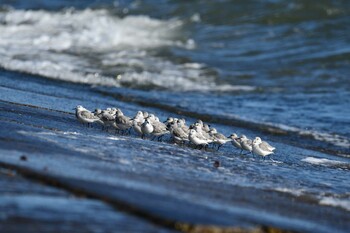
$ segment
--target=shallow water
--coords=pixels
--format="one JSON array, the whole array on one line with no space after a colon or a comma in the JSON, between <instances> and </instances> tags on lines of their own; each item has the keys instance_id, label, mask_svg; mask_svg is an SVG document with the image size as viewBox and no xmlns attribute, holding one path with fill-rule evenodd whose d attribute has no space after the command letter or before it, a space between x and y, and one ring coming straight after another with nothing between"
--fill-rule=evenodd
<instances>
[{"instance_id":1,"label":"shallow water","mask_svg":"<svg viewBox=\"0 0 350 233\"><path fill-rule=\"evenodd\" d=\"M96 85L121 87L122 93L130 89L143 90L129 93L143 99L152 89L157 100L165 104L199 113L214 113L224 118L234 117L264 125L272 125L286 131L292 131L322 142L316 145L324 150L330 145L333 153L348 156L350 144L348 100L350 96L349 67L349 20L350 7L347 1L318 2L311 5L305 1L271 1L264 3L222 1L213 3L178 3L170 1L132 2L113 2L105 1L98 4L93 2L75 3L72 9L67 2L54 1L50 4L39 1L28 3L24 1L6 2L0 14L1 35L0 44L1 66L7 69L38 74L49 78Z\"/></svg>"},{"instance_id":2,"label":"shallow water","mask_svg":"<svg viewBox=\"0 0 350 233\"><path fill-rule=\"evenodd\" d=\"M17 129L17 137L32 137L40 141L57 145L57 150L63 153L77 152L92 155L108 164L118 161L122 164L119 169L127 169L131 172L157 177L161 173L166 181L175 176L182 182L187 183L194 177L204 183L208 182L213 185L213 180L221 185L255 188L259 190L271 190L311 199L320 205L333 206L349 213L350 184L349 180L350 158L350 80L350 33L350 5L348 1L320 1L311 4L306 1L267 1L263 2L247 1L100 1L77 1L73 3L69 1L5 1L0 6L0 99L5 103L16 103L65 112L72 112L72 108L80 104L90 109L117 106L130 116L140 109L156 113L162 120L171 115L184 116L190 123L201 117L226 135L235 132L252 137L258 135L278 148L273 160L266 161L250 156L242 156L229 145L225 145L220 152L200 152L187 147L183 148L169 144L138 140L136 136L122 137L107 134L99 129L84 129L75 122L73 116L51 124L49 119L38 117L30 120L11 113L2 113L2 119L15 118L26 125L51 127L60 131L24 129ZM213 172L212 164L215 159L223 164L218 173ZM148 187L141 186L144 190L160 188L159 193L166 192L159 184ZM104 175L91 173L86 179L99 180ZM188 197L196 190L185 190L183 199L197 199ZM173 196L181 195L181 189L168 190ZM89 174L90 170L78 173L72 168L73 175ZM61 151L60 145L68 145L68 151ZM211 198L203 197L202 203L210 203ZM140 187L140 182L133 184L130 180L127 185ZM214 204L224 209L226 202ZM142 157L129 158L130 154L138 154ZM78 149L83 145L90 145L84 150ZM5 104L2 109L12 109ZM155 153L165 157L151 156ZM118 156L113 153L118 147ZM90 144L91 139L98 143Z\"/></svg>"}]
</instances>

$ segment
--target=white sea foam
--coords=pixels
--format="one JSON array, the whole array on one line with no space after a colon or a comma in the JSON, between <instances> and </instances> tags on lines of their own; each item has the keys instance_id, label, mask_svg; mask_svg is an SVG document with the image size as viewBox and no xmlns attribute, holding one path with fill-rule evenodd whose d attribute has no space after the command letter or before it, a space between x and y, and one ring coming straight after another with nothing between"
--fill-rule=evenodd
<instances>
[{"instance_id":1,"label":"white sea foam","mask_svg":"<svg viewBox=\"0 0 350 233\"><path fill-rule=\"evenodd\" d=\"M317 140L322 141L338 146L346 148L350 148L350 142L348 138L340 135L322 132L320 132L313 130L306 130L295 127L285 125L281 124L268 124L274 126L286 131L295 132L299 134L299 135L308 136L312 137ZM350 156L346 156L344 157L348 157Z\"/></svg>"},{"instance_id":2,"label":"white sea foam","mask_svg":"<svg viewBox=\"0 0 350 233\"><path fill-rule=\"evenodd\" d=\"M325 142L333 145L345 148L349 148L350 146L350 141L347 137L336 134L331 133L321 132L314 130L305 130L297 127L285 125L286 124L279 124L267 122L263 122L252 119L248 119L248 121L273 127L287 132L291 132L299 134L299 135L311 137L319 141ZM231 116L237 119L247 121L247 118L240 116L232 114L228 115ZM344 157L350 157L350 155L348 154L340 154Z\"/></svg>"},{"instance_id":3,"label":"white sea foam","mask_svg":"<svg viewBox=\"0 0 350 233\"><path fill-rule=\"evenodd\" d=\"M340 207L348 211L350 211L350 201L347 195L347 197L340 198L339 196L337 197L332 197L328 196L326 197L322 195L316 195L318 196L313 196L317 199L318 199L319 204L324 205L331 206ZM306 194L308 193L303 190L299 189L279 188L275 188L274 190L285 193L293 194L291 195L298 197Z\"/></svg>"},{"instance_id":4,"label":"white sea foam","mask_svg":"<svg viewBox=\"0 0 350 233\"><path fill-rule=\"evenodd\" d=\"M183 21L177 19L163 20L154 19L147 16L128 16L121 18L104 9L96 9L75 10L71 9L57 12L39 10L9 10L0 12L0 66L8 69L36 74L51 78L72 82L110 86L125 86L137 88L149 87L185 91L191 90L212 91L234 91L239 90L250 91L256 88L247 86L217 85L214 77L207 75L207 68L203 64L193 63L177 64L154 55L156 49L166 47L180 47L184 49L193 49L196 45L193 40L184 36L182 32Z\"/></svg>"},{"instance_id":5,"label":"white sea foam","mask_svg":"<svg viewBox=\"0 0 350 233\"><path fill-rule=\"evenodd\" d=\"M327 205L331 206L340 207L348 211L350 211L350 200L348 199L340 199L332 197L324 197L318 202L322 205Z\"/></svg>"},{"instance_id":6,"label":"white sea foam","mask_svg":"<svg viewBox=\"0 0 350 233\"><path fill-rule=\"evenodd\" d=\"M332 167L346 168L350 168L350 164L348 163L336 160L325 159L323 158L308 157L303 159L300 161L306 162L312 164L325 166Z\"/></svg>"},{"instance_id":7,"label":"white sea foam","mask_svg":"<svg viewBox=\"0 0 350 233\"><path fill-rule=\"evenodd\" d=\"M282 188L275 188L274 190L285 193L287 193L291 194L295 196L299 196L303 195L304 191L305 190L300 189L296 189L284 188L280 187Z\"/></svg>"}]
</instances>

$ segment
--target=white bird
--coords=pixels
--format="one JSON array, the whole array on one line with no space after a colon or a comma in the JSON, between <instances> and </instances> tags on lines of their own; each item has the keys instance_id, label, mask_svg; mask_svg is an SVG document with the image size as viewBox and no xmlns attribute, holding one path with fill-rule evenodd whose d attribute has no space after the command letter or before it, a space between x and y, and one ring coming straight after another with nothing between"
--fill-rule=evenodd
<instances>
[{"instance_id":1,"label":"white bird","mask_svg":"<svg viewBox=\"0 0 350 233\"><path fill-rule=\"evenodd\" d=\"M202 128L202 132L203 131L207 133L209 133L211 129L210 126L210 125L204 123Z\"/></svg>"},{"instance_id":2,"label":"white bird","mask_svg":"<svg viewBox=\"0 0 350 233\"><path fill-rule=\"evenodd\" d=\"M252 152L252 140L247 138L245 135L241 135L241 138L240 136L239 140L241 147L241 154L243 150L245 150L249 152Z\"/></svg>"},{"instance_id":3,"label":"white bird","mask_svg":"<svg viewBox=\"0 0 350 233\"><path fill-rule=\"evenodd\" d=\"M177 143L182 144L189 140L189 135L180 127L179 126L177 122L178 121L175 117L174 121L171 122L168 128L176 144Z\"/></svg>"},{"instance_id":4,"label":"white bird","mask_svg":"<svg viewBox=\"0 0 350 233\"><path fill-rule=\"evenodd\" d=\"M105 128L106 127L108 131L109 126L110 127L116 128L115 121L115 116L110 114L108 111L109 110L102 110L101 114L99 116L101 121L103 122Z\"/></svg>"},{"instance_id":5,"label":"white bird","mask_svg":"<svg viewBox=\"0 0 350 233\"><path fill-rule=\"evenodd\" d=\"M97 108L97 109L94 110L94 112L91 112L96 116L97 116L101 114L102 112L102 110Z\"/></svg>"},{"instance_id":6,"label":"white bird","mask_svg":"<svg viewBox=\"0 0 350 233\"><path fill-rule=\"evenodd\" d=\"M189 130L190 130L188 126L187 127L185 119L180 119L176 122L178 123L178 127L179 127L187 134L189 134Z\"/></svg>"},{"instance_id":7,"label":"white bird","mask_svg":"<svg viewBox=\"0 0 350 233\"><path fill-rule=\"evenodd\" d=\"M152 133L154 129L153 125L149 122L149 118L146 118L143 124L141 125L142 137L143 138L146 136L144 135L150 134Z\"/></svg>"},{"instance_id":8,"label":"white bird","mask_svg":"<svg viewBox=\"0 0 350 233\"><path fill-rule=\"evenodd\" d=\"M188 137L191 143L192 143L197 146L200 146L200 148L206 147L210 142L210 140L204 139L200 136L196 130L192 129L191 129Z\"/></svg>"},{"instance_id":9,"label":"white bird","mask_svg":"<svg viewBox=\"0 0 350 233\"><path fill-rule=\"evenodd\" d=\"M141 125L144 123L145 119L143 113L140 111L138 111L136 115L132 120L133 120L133 127L134 131L140 135L142 135L143 134L141 129Z\"/></svg>"},{"instance_id":10,"label":"white bird","mask_svg":"<svg viewBox=\"0 0 350 233\"><path fill-rule=\"evenodd\" d=\"M160 141L162 137L166 134L170 133L167 128L167 126L163 123L159 121L153 121L155 122L151 123L153 127L153 131L152 134L156 137L158 137L158 141Z\"/></svg>"},{"instance_id":11,"label":"white bird","mask_svg":"<svg viewBox=\"0 0 350 233\"><path fill-rule=\"evenodd\" d=\"M88 127L89 125L95 122L100 122L101 124L101 120L91 112L80 105L79 104L76 108L76 117L78 120L79 121L83 123L87 123Z\"/></svg>"},{"instance_id":12,"label":"white bird","mask_svg":"<svg viewBox=\"0 0 350 233\"><path fill-rule=\"evenodd\" d=\"M266 142L263 142L260 137L256 137L253 141L252 148L253 153L264 157L266 156L274 153L273 151L275 148L271 146Z\"/></svg>"},{"instance_id":13,"label":"white bird","mask_svg":"<svg viewBox=\"0 0 350 233\"><path fill-rule=\"evenodd\" d=\"M211 140L212 142L211 136L207 133L204 131L203 130L201 126L196 123L196 126L195 124L194 129L197 133L197 137L198 137L204 140Z\"/></svg>"},{"instance_id":14,"label":"white bird","mask_svg":"<svg viewBox=\"0 0 350 233\"><path fill-rule=\"evenodd\" d=\"M239 136L238 138L237 134L234 133L230 135L229 138L231 138L231 142L233 146L239 149L242 149L242 147L239 141Z\"/></svg>"},{"instance_id":15,"label":"white bird","mask_svg":"<svg viewBox=\"0 0 350 233\"><path fill-rule=\"evenodd\" d=\"M275 147L271 146L268 142L264 141L262 141L260 137L256 137L255 139L256 139L260 142L261 140L261 144L262 146L267 148L268 150L273 151L276 149Z\"/></svg>"},{"instance_id":16,"label":"white bird","mask_svg":"<svg viewBox=\"0 0 350 233\"><path fill-rule=\"evenodd\" d=\"M174 122L174 118L172 117L168 117L167 120L166 120L162 123L165 123L168 129L170 128L172 122Z\"/></svg>"},{"instance_id":17,"label":"white bird","mask_svg":"<svg viewBox=\"0 0 350 233\"><path fill-rule=\"evenodd\" d=\"M143 114L145 120L149 115L149 113L145 111L144 110Z\"/></svg>"},{"instance_id":18,"label":"white bird","mask_svg":"<svg viewBox=\"0 0 350 233\"><path fill-rule=\"evenodd\" d=\"M129 130L133 125L133 123L130 117L125 116L121 110L119 109L117 109L115 120L116 127L120 130L125 131L125 130Z\"/></svg>"},{"instance_id":19,"label":"white bird","mask_svg":"<svg viewBox=\"0 0 350 233\"><path fill-rule=\"evenodd\" d=\"M229 138L228 138L222 134L217 132L216 128L211 128L210 132L209 130L209 135L212 137L213 143L218 145L218 146L217 150L219 150L221 146L230 141L232 140Z\"/></svg>"}]
</instances>

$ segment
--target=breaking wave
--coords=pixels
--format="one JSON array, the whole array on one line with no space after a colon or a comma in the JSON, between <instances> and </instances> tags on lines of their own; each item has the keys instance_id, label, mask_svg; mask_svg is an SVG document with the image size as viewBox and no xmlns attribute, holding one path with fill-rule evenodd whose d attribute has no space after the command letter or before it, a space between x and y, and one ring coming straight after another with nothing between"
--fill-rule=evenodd
<instances>
[{"instance_id":1,"label":"breaking wave","mask_svg":"<svg viewBox=\"0 0 350 233\"><path fill-rule=\"evenodd\" d=\"M110 86L124 86L132 88L149 89L164 89L180 91L234 91L239 90L250 91L256 88L248 86L235 86L228 84L218 85L215 81L215 76L209 74L208 68L201 64L188 62L180 64L167 60L157 55L157 50L172 47L184 49L193 49L196 45L194 41L185 37L183 31L184 22L178 19L162 20L154 19L144 15L120 17L105 9L92 9L78 10L70 9L54 12L39 10L16 10L11 9L0 12L0 66L6 69L30 73L52 78L71 82Z\"/></svg>"},{"instance_id":2,"label":"breaking wave","mask_svg":"<svg viewBox=\"0 0 350 233\"><path fill-rule=\"evenodd\" d=\"M336 160L333 160L322 158L308 157L301 160L304 162L309 163L311 164L324 166L328 167L339 168L346 169L350 169L350 165L349 163Z\"/></svg>"}]
</instances>

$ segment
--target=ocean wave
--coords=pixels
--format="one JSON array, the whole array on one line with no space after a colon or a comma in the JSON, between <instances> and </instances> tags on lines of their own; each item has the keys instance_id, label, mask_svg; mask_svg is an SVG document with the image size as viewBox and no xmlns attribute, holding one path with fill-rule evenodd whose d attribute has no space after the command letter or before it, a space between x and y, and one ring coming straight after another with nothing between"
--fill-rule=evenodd
<instances>
[{"instance_id":1,"label":"ocean wave","mask_svg":"<svg viewBox=\"0 0 350 233\"><path fill-rule=\"evenodd\" d=\"M350 139L344 136L332 133L321 132L314 130L307 130L292 126L290 126L283 124L267 122L262 122L251 119L249 121L257 124L263 126L270 127L272 127L268 130L273 132L275 131L280 133L283 132L288 132L295 133L301 136L308 137L315 139L315 140L323 142L328 143L335 146L348 149L350 148ZM345 154L343 153L341 154L337 153L343 157L347 157L350 158L350 154ZM236 116L238 119L242 119L247 120L243 118Z\"/></svg>"},{"instance_id":2,"label":"ocean wave","mask_svg":"<svg viewBox=\"0 0 350 233\"><path fill-rule=\"evenodd\" d=\"M337 168L350 169L350 164L348 163L336 160L333 160L322 158L308 157L301 160L301 161L316 165L320 165L324 166Z\"/></svg>"},{"instance_id":3,"label":"ocean wave","mask_svg":"<svg viewBox=\"0 0 350 233\"><path fill-rule=\"evenodd\" d=\"M304 194L304 190L300 189L295 189L285 188L279 187L281 188L276 188L273 190L280 192L291 194L294 196L300 196Z\"/></svg>"},{"instance_id":4,"label":"ocean wave","mask_svg":"<svg viewBox=\"0 0 350 233\"><path fill-rule=\"evenodd\" d=\"M226 114L225 116L241 122L246 124L255 125L259 128L263 128L270 132L275 132L279 134L294 133L301 136L313 138L315 140L323 142L339 147L343 148L348 149L350 148L350 139L347 137L333 133L320 132L315 130L307 130L296 127L283 124L268 122L263 122L252 118L248 118L240 116L236 114ZM350 154L346 153L336 153L344 157L350 158Z\"/></svg>"},{"instance_id":5,"label":"ocean wave","mask_svg":"<svg viewBox=\"0 0 350 233\"><path fill-rule=\"evenodd\" d=\"M304 190L300 189L295 189L285 188L279 187L281 188L274 188L273 190L278 192L287 193L297 197L307 196L309 200L315 200L321 205L331 206L335 207L339 207L348 211L350 211L350 207L349 194L341 194L343 195L335 194L330 194L326 195L322 194L313 194L309 193Z\"/></svg>"},{"instance_id":6,"label":"ocean wave","mask_svg":"<svg viewBox=\"0 0 350 233\"><path fill-rule=\"evenodd\" d=\"M147 16L127 16L123 18L118 17L103 9L96 9L74 10L70 9L64 11L54 12L39 10L11 10L0 13L0 20L2 35L1 44L16 45L30 45L35 49L62 51L86 49L94 51L101 51L118 48L118 47L125 48L129 47L148 48L173 45L180 46L192 46L180 40L178 35L182 25L182 21L178 20L161 20L153 19Z\"/></svg>"},{"instance_id":7,"label":"ocean wave","mask_svg":"<svg viewBox=\"0 0 350 233\"><path fill-rule=\"evenodd\" d=\"M350 146L350 140L346 137L339 135L330 133L320 132L312 130L306 130L295 127L285 125L281 124L273 124L271 125L276 126L281 129L287 131L291 132L295 132L302 136L308 136L320 141L326 142L340 147L349 148ZM345 157L350 157L350 155L346 156L345 154Z\"/></svg>"},{"instance_id":8,"label":"ocean wave","mask_svg":"<svg viewBox=\"0 0 350 233\"><path fill-rule=\"evenodd\" d=\"M0 66L6 69L39 75L49 78L78 83L108 86L120 86L144 89L165 89L179 91L253 91L256 87L244 86L238 86L227 84L216 84L216 76L208 75L208 68L199 63L189 62L178 64L158 56L156 51L165 47L177 47L183 49L193 49L196 45L193 40L184 36L183 29L184 21L177 19L161 20L142 15L134 16L130 15L123 18L117 16L105 9L93 9L77 10L71 9L55 12L40 10L11 10L0 12L0 53L1 57Z\"/></svg>"},{"instance_id":9,"label":"ocean wave","mask_svg":"<svg viewBox=\"0 0 350 233\"><path fill-rule=\"evenodd\" d=\"M318 202L322 205L325 205L337 207L340 207L348 211L350 211L350 200L348 199L342 199L331 197L324 197Z\"/></svg>"}]
</instances>

